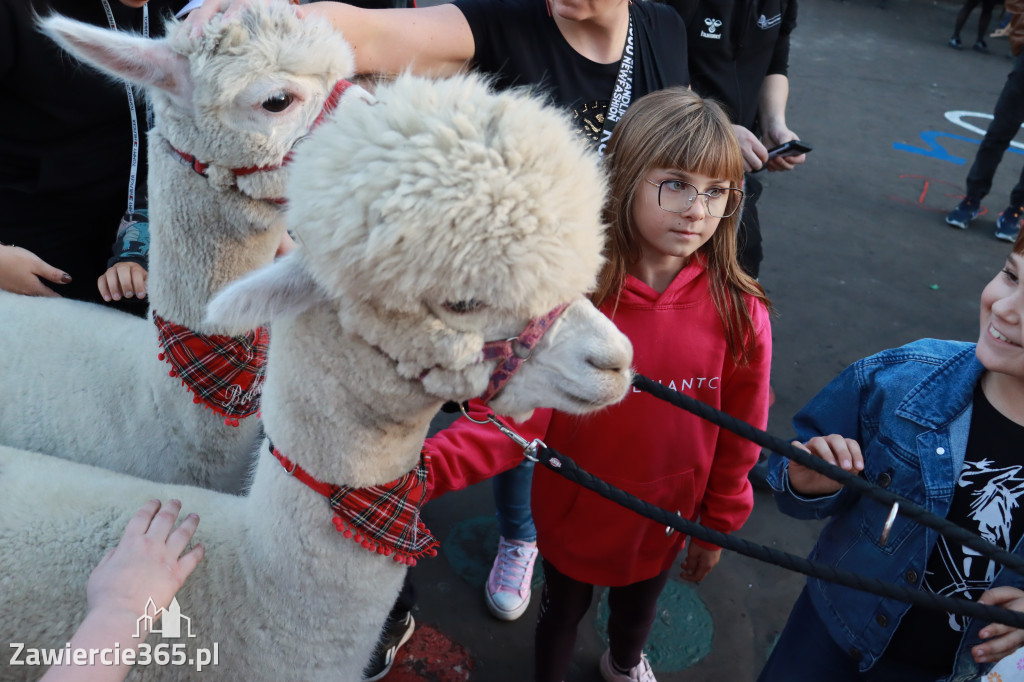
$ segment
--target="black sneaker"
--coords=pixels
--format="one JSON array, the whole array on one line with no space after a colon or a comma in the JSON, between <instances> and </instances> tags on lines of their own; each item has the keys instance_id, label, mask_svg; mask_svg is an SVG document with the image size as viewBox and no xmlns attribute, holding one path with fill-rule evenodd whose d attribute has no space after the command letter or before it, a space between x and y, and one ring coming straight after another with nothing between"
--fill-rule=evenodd
<instances>
[{"instance_id":1,"label":"black sneaker","mask_svg":"<svg viewBox=\"0 0 1024 682\"><path fill-rule=\"evenodd\" d=\"M947 44L951 47L960 50L963 46L961 40L959 36L954 35L950 39Z\"/></svg>"},{"instance_id":2,"label":"black sneaker","mask_svg":"<svg viewBox=\"0 0 1024 682\"><path fill-rule=\"evenodd\" d=\"M973 45L972 49L977 52L986 54L990 51L984 40L979 40Z\"/></svg>"},{"instance_id":3,"label":"black sneaker","mask_svg":"<svg viewBox=\"0 0 1024 682\"><path fill-rule=\"evenodd\" d=\"M415 622L410 612L406 613L404 619L387 621L369 662L363 672L363 682L374 682L383 678L388 674L394 663L398 651L411 637L415 629Z\"/></svg>"}]
</instances>

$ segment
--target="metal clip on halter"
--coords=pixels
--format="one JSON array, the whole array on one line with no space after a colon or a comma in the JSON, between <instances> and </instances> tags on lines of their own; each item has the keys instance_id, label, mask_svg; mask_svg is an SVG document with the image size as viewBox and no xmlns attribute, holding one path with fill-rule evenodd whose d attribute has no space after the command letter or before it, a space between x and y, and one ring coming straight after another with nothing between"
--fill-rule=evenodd
<instances>
[{"instance_id":1,"label":"metal clip on halter","mask_svg":"<svg viewBox=\"0 0 1024 682\"><path fill-rule=\"evenodd\" d=\"M460 410L465 417L472 422L478 424L483 424L492 423L504 434L512 440L523 449L523 454L524 458L533 462L539 462L537 454L541 447L547 447L545 443L539 439L535 439L531 442L527 440L519 434L501 422L492 414L488 415L486 420L477 420L470 416L466 410L464 404L460 403L459 406Z\"/></svg>"},{"instance_id":2,"label":"metal clip on halter","mask_svg":"<svg viewBox=\"0 0 1024 682\"><path fill-rule=\"evenodd\" d=\"M887 543L890 533L898 514L899 508L899 502L894 502L887 519L883 527L879 540L880 546L884 547Z\"/></svg>"}]
</instances>

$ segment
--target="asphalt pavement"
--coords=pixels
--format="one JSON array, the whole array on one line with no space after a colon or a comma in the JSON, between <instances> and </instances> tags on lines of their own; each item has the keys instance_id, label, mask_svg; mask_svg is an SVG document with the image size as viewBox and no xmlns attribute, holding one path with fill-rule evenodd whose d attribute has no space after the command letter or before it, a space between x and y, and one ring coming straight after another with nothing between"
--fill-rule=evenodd
<instances>
[{"instance_id":1,"label":"asphalt pavement","mask_svg":"<svg viewBox=\"0 0 1024 682\"><path fill-rule=\"evenodd\" d=\"M759 204L767 252L760 277L775 305L773 385L777 399L771 411L769 431L788 439L792 414L848 364L871 353L924 337L975 340L978 335L978 302L981 290L1000 268L1009 246L993 238L995 220L1021 170L1024 144L1007 152L981 217L965 232L946 226L942 216L961 199L964 179L1011 64L1007 40L989 39L990 55L946 46L960 3L913 0L803 0L791 50L789 126L814 147L804 167L787 174L763 174L765 193ZM536 603L515 623L498 622L488 614L481 591L497 539L489 483L429 503L424 520L444 544L442 553L411 571L420 597L414 614L419 626L387 680L397 682L417 680L503 682L531 680ZM755 679L804 581L801 576L727 551L718 567L697 587L673 579L663 598L649 651L659 682ZM738 536L803 556L810 549L820 526L780 515L768 492L757 492L754 512ZM603 648L603 600L596 602L581 627L568 682L600 680L597 665ZM966 45L973 43L977 10L962 34Z\"/></svg>"}]
</instances>

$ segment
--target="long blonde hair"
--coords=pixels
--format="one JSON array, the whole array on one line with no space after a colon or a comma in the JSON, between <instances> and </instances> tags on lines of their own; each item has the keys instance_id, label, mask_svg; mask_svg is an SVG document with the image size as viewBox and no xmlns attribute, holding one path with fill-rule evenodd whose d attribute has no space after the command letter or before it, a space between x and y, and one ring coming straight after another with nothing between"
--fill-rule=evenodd
<instances>
[{"instance_id":1,"label":"long blonde hair","mask_svg":"<svg viewBox=\"0 0 1024 682\"><path fill-rule=\"evenodd\" d=\"M728 118L716 102L702 98L686 88L672 87L646 95L632 104L617 125L605 151L610 188L604 214L609 233L606 248L606 260L592 301L598 306L613 297L617 300L624 284L629 266L639 262L641 255L639 232L633 220L633 210L638 188L653 168L677 169L711 177L728 179L732 187L741 187L743 177L742 155ZM756 341L751 316L743 297L749 295L761 301L770 309L770 304L761 286L741 269L737 260L736 228L741 211L737 210L731 217L722 219L713 236L694 254L705 261L711 295L723 325L728 348L733 358L745 365Z\"/></svg>"}]
</instances>

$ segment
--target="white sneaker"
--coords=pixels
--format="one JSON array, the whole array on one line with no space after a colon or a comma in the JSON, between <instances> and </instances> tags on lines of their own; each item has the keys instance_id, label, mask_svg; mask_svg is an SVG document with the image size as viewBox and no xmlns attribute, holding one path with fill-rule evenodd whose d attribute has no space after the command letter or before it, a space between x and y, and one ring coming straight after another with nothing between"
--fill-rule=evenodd
<instances>
[{"instance_id":1,"label":"white sneaker","mask_svg":"<svg viewBox=\"0 0 1024 682\"><path fill-rule=\"evenodd\" d=\"M610 656L610 650L606 650L603 654L600 661L600 671L605 682L657 682L652 669L645 655L642 653L640 662L627 673L618 672L612 664Z\"/></svg>"},{"instance_id":2,"label":"white sneaker","mask_svg":"<svg viewBox=\"0 0 1024 682\"><path fill-rule=\"evenodd\" d=\"M529 605L531 596L531 584L534 565L538 552L536 543L506 539L501 536L496 556L485 587L486 602L491 613L500 620L511 621L515 620L523 614Z\"/></svg>"}]
</instances>

